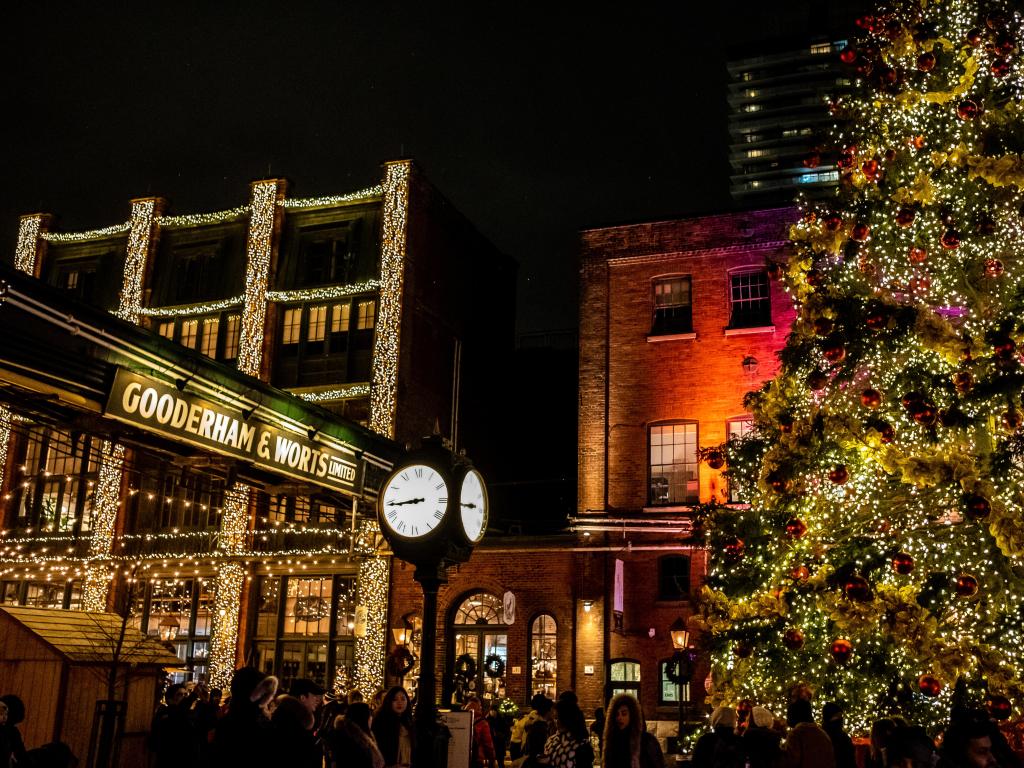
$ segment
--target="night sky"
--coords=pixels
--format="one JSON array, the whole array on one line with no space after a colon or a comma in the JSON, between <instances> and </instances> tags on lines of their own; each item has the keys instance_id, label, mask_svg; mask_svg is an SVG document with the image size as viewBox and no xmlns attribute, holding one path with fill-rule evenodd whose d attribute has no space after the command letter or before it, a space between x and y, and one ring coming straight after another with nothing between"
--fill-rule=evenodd
<instances>
[{"instance_id":1,"label":"night sky","mask_svg":"<svg viewBox=\"0 0 1024 768\"><path fill-rule=\"evenodd\" d=\"M4 259L12 262L19 214L43 210L58 215L56 229L79 231L126 221L131 197L159 195L169 198L171 214L218 210L246 203L249 181L271 175L289 178L291 197L339 194L378 183L382 161L411 156L433 182L485 235L520 262L518 331L572 328L576 323L575 239L580 228L725 210L731 206L728 190L725 60L760 51L760 40L852 29L852 19L868 2L727 2L586 6L578 13L555 3L358 3L255 0L243 3L17 3L6 7L2 42L5 74L0 223Z\"/></svg>"}]
</instances>

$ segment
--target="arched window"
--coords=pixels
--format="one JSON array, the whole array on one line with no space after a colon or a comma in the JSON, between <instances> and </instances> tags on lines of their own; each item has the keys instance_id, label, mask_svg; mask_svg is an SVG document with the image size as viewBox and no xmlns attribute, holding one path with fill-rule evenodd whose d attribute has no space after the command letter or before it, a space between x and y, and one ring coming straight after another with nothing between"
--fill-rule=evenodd
<instances>
[{"instance_id":1,"label":"arched window","mask_svg":"<svg viewBox=\"0 0 1024 768\"><path fill-rule=\"evenodd\" d=\"M501 598L486 592L478 592L468 596L456 607L449 626L450 648L448 683L455 679L454 671L459 662L467 657L475 668L475 674L471 679L458 679L445 695L451 696L455 703L460 703L468 693L475 693L483 700L485 709L491 699L503 695L504 681L507 672L504 668L507 663L507 631ZM490 674L487 668L489 659L492 663L495 657L501 661L500 665L492 664ZM498 667L503 673L498 676L491 676Z\"/></svg>"},{"instance_id":2,"label":"arched window","mask_svg":"<svg viewBox=\"0 0 1024 768\"><path fill-rule=\"evenodd\" d=\"M553 699L557 696L557 627L554 617L549 614L541 614L534 619L530 628L530 689L533 694L541 693Z\"/></svg>"}]
</instances>

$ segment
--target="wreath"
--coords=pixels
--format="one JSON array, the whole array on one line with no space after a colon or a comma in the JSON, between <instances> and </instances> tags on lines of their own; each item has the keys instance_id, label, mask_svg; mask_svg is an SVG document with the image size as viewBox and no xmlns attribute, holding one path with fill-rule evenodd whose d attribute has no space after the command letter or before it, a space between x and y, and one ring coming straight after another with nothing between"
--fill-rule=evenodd
<instances>
[{"instance_id":1,"label":"wreath","mask_svg":"<svg viewBox=\"0 0 1024 768\"><path fill-rule=\"evenodd\" d=\"M415 667L416 658L406 646L399 646L394 649L388 657L387 664L389 674L394 677L404 677Z\"/></svg>"},{"instance_id":2,"label":"wreath","mask_svg":"<svg viewBox=\"0 0 1024 768\"><path fill-rule=\"evenodd\" d=\"M665 669L665 676L672 684L688 683L692 679L695 663L695 655L689 648L685 651L676 652L666 664Z\"/></svg>"},{"instance_id":3,"label":"wreath","mask_svg":"<svg viewBox=\"0 0 1024 768\"><path fill-rule=\"evenodd\" d=\"M489 654L484 661L484 673L491 679L503 677L505 672L506 666L502 658L496 654Z\"/></svg>"},{"instance_id":4,"label":"wreath","mask_svg":"<svg viewBox=\"0 0 1024 768\"><path fill-rule=\"evenodd\" d=\"M454 667L455 676L460 678L467 679L476 677L476 662L470 654L463 654L456 658Z\"/></svg>"}]
</instances>

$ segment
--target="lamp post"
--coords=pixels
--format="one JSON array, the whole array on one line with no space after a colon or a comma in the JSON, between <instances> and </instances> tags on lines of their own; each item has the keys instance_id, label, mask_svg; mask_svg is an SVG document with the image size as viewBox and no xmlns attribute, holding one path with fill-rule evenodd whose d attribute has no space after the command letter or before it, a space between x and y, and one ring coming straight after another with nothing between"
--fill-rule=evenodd
<instances>
[{"instance_id":1,"label":"lamp post","mask_svg":"<svg viewBox=\"0 0 1024 768\"><path fill-rule=\"evenodd\" d=\"M697 655L696 649L690 644L690 634L682 618L678 618L670 625L669 632L674 650L673 662L677 676L678 722L677 736L680 754L682 754L682 739L684 734L685 704L683 694L683 686L689 683L693 673Z\"/></svg>"}]
</instances>

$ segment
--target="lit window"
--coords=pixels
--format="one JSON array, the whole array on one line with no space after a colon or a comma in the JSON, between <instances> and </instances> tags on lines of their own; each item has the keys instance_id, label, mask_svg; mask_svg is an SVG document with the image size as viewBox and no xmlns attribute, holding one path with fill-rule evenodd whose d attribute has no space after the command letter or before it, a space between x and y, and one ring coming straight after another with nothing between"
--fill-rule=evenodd
<instances>
[{"instance_id":1,"label":"lit window","mask_svg":"<svg viewBox=\"0 0 1024 768\"><path fill-rule=\"evenodd\" d=\"M661 684L659 694L659 704L665 705L672 704L677 704L681 701L686 702L690 702L690 683L684 683L681 687L679 683L673 683L668 676L668 666L671 662L671 660L660 661L660 672Z\"/></svg>"},{"instance_id":2,"label":"lit window","mask_svg":"<svg viewBox=\"0 0 1024 768\"><path fill-rule=\"evenodd\" d=\"M695 421L668 424L652 425L649 432L649 452L650 504L658 505L698 503L699 499L699 472L697 444L698 426Z\"/></svg>"},{"instance_id":3,"label":"lit window","mask_svg":"<svg viewBox=\"0 0 1024 768\"><path fill-rule=\"evenodd\" d=\"M674 277L665 279L656 280L653 285L654 299L653 321L651 335L657 335L688 333L692 332L691 278L687 277Z\"/></svg>"},{"instance_id":4,"label":"lit window","mask_svg":"<svg viewBox=\"0 0 1024 768\"><path fill-rule=\"evenodd\" d=\"M375 324L375 316L376 302L372 300L358 303L357 314L357 329L372 329Z\"/></svg>"},{"instance_id":5,"label":"lit window","mask_svg":"<svg viewBox=\"0 0 1024 768\"><path fill-rule=\"evenodd\" d=\"M810 53L813 55L829 54L833 51L833 47L831 43L819 43L817 44L812 44L810 48Z\"/></svg>"},{"instance_id":6,"label":"lit window","mask_svg":"<svg viewBox=\"0 0 1024 768\"><path fill-rule=\"evenodd\" d=\"M745 82L753 80L754 76L752 72L744 72L741 76L741 80Z\"/></svg>"},{"instance_id":7,"label":"lit window","mask_svg":"<svg viewBox=\"0 0 1024 768\"><path fill-rule=\"evenodd\" d=\"M557 696L557 658L556 625L554 617L548 614L541 614L533 620L530 631L531 673L531 693L540 693L553 699Z\"/></svg>"},{"instance_id":8,"label":"lit window","mask_svg":"<svg viewBox=\"0 0 1024 768\"><path fill-rule=\"evenodd\" d=\"M302 308L290 308L285 310L283 319L282 344L298 344L300 336Z\"/></svg>"},{"instance_id":9,"label":"lit window","mask_svg":"<svg viewBox=\"0 0 1024 768\"><path fill-rule=\"evenodd\" d=\"M65 275L65 288L69 290L77 289L79 281L79 270L70 270Z\"/></svg>"},{"instance_id":10,"label":"lit window","mask_svg":"<svg viewBox=\"0 0 1024 768\"><path fill-rule=\"evenodd\" d=\"M746 143L755 143L760 141L764 138L761 134L749 133L751 134L745 134L744 137Z\"/></svg>"},{"instance_id":11,"label":"lit window","mask_svg":"<svg viewBox=\"0 0 1024 768\"><path fill-rule=\"evenodd\" d=\"M755 89L750 89L745 92L745 96L749 98L755 98L760 95L760 91Z\"/></svg>"},{"instance_id":12,"label":"lit window","mask_svg":"<svg viewBox=\"0 0 1024 768\"><path fill-rule=\"evenodd\" d=\"M730 295L731 310L729 328L739 328L763 327L771 324L770 293L769 279L765 271L736 274L731 276Z\"/></svg>"},{"instance_id":13,"label":"lit window","mask_svg":"<svg viewBox=\"0 0 1024 768\"><path fill-rule=\"evenodd\" d=\"M749 112L756 112L762 110L762 105L758 104L748 104L744 106L744 111Z\"/></svg>"},{"instance_id":14,"label":"lit window","mask_svg":"<svg viewBox=\"0 0 1024 768\"><path fill-rule=\"evenodd\" d=\"M224 358L229 360L237 358L240 333L240 315L231 315L226 318L225 326Z\"/></svg>"},{"instance_id":15,"label":"lit window","mask_svg":"<svg viewBox=\"0 0 1024 768\"><path fill-rule=\"evenodd\" d=\"M747 158L757 158L766 156L770 154L769 150L763 149L757 149L755 150L748 150L746 153Z\"/></svg>"},{"instance_id":16,"label":"lit window","mask_svg":"<svg viewBox=\"0 0 1024 768\"><path fill-rule=\"evenodd\" d=\"M179 340L182 345L191 349L196 349L199 324L197 319L190 319L182 322L180 339Z\"/></svg>"},{"instance_id":17,"label":"lit window","mask_svg":"<svg viewBox=\"0 0 1024 768\"><path fill-rule=\"evenodd\" d=\"M319 305L309 307L309 321L307 335L307 340L313 342L324 340L326 332L327 305Z\"/></svg>"},{"instance_id":18,"label":"lit window","mask_svg":"<svg viewBox=\"0 0 1024 768\"><path fill-rule=\"evenodd\" d=\"M212 358L216 356L217 343L219 324L219 317L204 318L202 322L202 332L201 347L200 351L205 355Z\"/></svg>"},{"instance_id":19,"label":"lit window","mask_svg":"<svg viewBox=\"0 0 1024 768\"><path fill-rule=\"evenodd\" d=\"M175 328L174 321L164 322L159 324L158 332L161 337L173 340Z\"/></svg>"},{"instance_id":20,"label":"lit window","mask_svg":"<svg viewBox=\"0 0 1024 768\"><path fill-rule=\"evenodd\" d=\"M333 305L331 316L331 332L335 333L348 332L350 322L351 306L349 303Z\"/></svg>"},{"instance_id":21,"label":"lit window","mask_svg":"<svg viewBox=\"0 0 1024 768\"><path fill-rule=\"evenodd\" d=\"M641 669L639 661L628 659L612 660L609 665L610 696L613 697L620 693L628 693L639 699Z\"/></svg>"}]
</instances>

